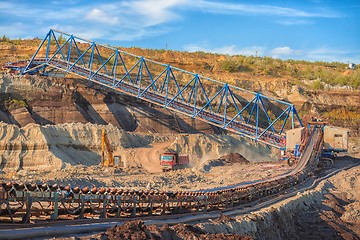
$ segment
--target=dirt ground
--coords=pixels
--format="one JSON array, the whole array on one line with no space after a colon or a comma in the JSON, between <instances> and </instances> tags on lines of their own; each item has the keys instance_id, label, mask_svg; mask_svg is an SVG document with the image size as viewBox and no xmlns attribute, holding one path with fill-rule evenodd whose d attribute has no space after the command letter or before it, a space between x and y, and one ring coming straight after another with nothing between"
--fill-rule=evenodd
<instances>
[{"instance_id":1,"label":"dirt ground","mask_svg":"<svg viewBox=\"0 0 360 240\"><path fill-rule=\"evenodd\" d=\"M229 165L217 166L221 161L211 161L211 163L204 165L202 169L192 168L184 169L162 173L154 173L150 174L141 170L136 173L123 173L125 172L116 173L116 170L103 170L98 167L83 167L65 171L54 171L45 175L37 174L28 174L26 177L28 181L45 182L83 186L90 185L122 188L163 190L175 191L182 190L198 190L232 185L245 181L251 181L259 179L263 179L280 174L290 170L290 167L282 163L263 163L245 164L237 163Z\"/></svg>"},{"instance_id":2,"label":"dirt ground","mask_svg":"<svg viewBox=\"0 0 360 240\"><path fill-rule=\"evenodd\" d=\"M42 182L86 186L163 190L175 191L182 190L196 190L222 187L237 184L242 182L268 178L292 170L285 162L279 162L269 157L272 152L245 143L238 139L227 135L216 136L200 134L130 134L111 125L105 127L116 150L115 154L119 154L121 158L127 160L127 169L105 168L100 168L100 139L102 126L91 124L67 124L51 126L28 125L22 129L10 124L0 123L0 133L1 170L0 181ZM159 163L159 155L169 148L184 153L190 153L191 166L187 168L163 173ZM351 154L355 157L360 157L359 138L355 138L350 141L349 147ZM73 156L77 156L75 160Z\"/></svg>"},{"instance_id":3,"label":"dirt ground","mask_svg":"<svg viewBox=\"0 0 360 240\"><path fill-rule=\"evenodd\" d=\"M133 222L110 229L106 233L77 237L82 240L93 239L140 239L320 239L360 239L360 191L360 165L347 170L343 170L327 179L320 182L315 188L296 195L267 207L251 213L229 217L223 215L217 219L191 225L178 224L174 226L145 226L140 222ZM334 160L333 169L339 169L360 162L360 138L351 138L349 145L349 156L340 156ZM231 154L223 157L228 163L235 159L241 161L245 171L252 168L253 164L248 164L238 155ZM262 166L274 169L274 165L264 164ZM209 163L218 163L217 159Z\"/></svg>"},{"instance_id":4,"label":"dirt ground","mask_svg":"<svg viewBox=\"0 0 360 240\"><path fill-rule=\"evenodd\" d=\"M104 233L79 235L75 237L64 237L56 238L63 240L76 239L80 240L99 239L213 239L309 239L339 239L354 240L360 238L360 191L360 165L338 173L322 181L314 188L256 211L247 214L237 215L229 217L224 215L217 219L210 219L203 222L190 225L184 224L177 224L173 226L163 225L164 226L145 225L140 221L135 221L111 228ZM340 157L335 161L334 169L338 169L360 161L360 158L346 157Z\"/></svg>"},{"instance_id":5,"label":"dirt ground","mask_svg":"<svg viewBox=\"0 0 360 240\"><path fill-rule=\"evenodd\" d=\"M136 239L140 240L157 239L161 240L170 239L178 240L182 239L207 240L249 240L254 239L250 237L245 235L241 236L237 234L225 234L221 233L209 234L195 226L190 225L186 224L179 224L172 226L166 225L159 227L154 225L146 226L140 221L135 221L126 223L122 226L116 226L107 230L106 233L101 236L102 238L111 240L120 239Z\"/></svg>"},{"instance_id":6,"label":"dirt ground","mask_svg":"<svg viewBox=\"0 0 360 240\"><path fill-rule=\"evenodd\" d=\"M99 239L104 240L113 240L117 239L132 240L180 240L184 239L199 240L252 240L255 239L245 234L243 235L234 234L218 233L208 233L196 226L188 224L177 224L173 226L165 225L161 226L151 225L145 225L141 220L137 220L128 222L121 226L116 226L109 228L106 232L98 234L94 234L90 236L85 236L71 237L72 240L74 239L79 240ZM56 239L66 240L70 239L66 237ZM215 221L221 222L224 219L220 218Z\"/></svg>"},{"instance_id":7,"label":"dirt ground","mask_svg":"<svg viewBox=\"0 0 360 240\"><path fill-rule=\"evenodd\" d=\"M292 169L284 162L277 163L273 162L257 163L227 163L220 160L208 160L199 166L186 168L168 172L150 173L144 168L135 168L125 172L120 170L108 168L104 169L97 166L78 166L73 168L60 170L55 170L48 172L36 172L22 171L15 173L11 177L4 177L3 180L20 181L26 180L28 182L44 182L55 183L74 186L100 186L130 189L167 190L171 191L188 190L196 190L222 187L237 184L244 181L251 181L266 178L282 174ZM158 161L153 164L156 165L152 168L161 171Z\"/></svg>"}]
</instances>

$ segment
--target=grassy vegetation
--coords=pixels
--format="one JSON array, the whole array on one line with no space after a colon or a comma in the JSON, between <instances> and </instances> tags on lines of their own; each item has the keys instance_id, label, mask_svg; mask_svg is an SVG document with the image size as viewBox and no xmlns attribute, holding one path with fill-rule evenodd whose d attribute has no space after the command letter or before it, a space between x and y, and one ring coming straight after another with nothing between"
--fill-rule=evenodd
<instances>
[{"instance_id":1,"label":"grassy vegetation","mask_svg":"<svg viewBox=\"0 0 360 240\"><path fill-rule=\"evenodd\" d=\"M314 81L310 84L311 89L316 90L320 90L324 89L324 86L321 80L322 79L318 79Z\"/></svg>"},{"instance_id":2,"label":"grassy vegetation","mask_svg":"<svg viewBox=\"0 0 360 240\"><path fill-rule=\"evenodd\" d=\"M30 107L29 106L26 100L12 95L7 93L3 93L0 98L0 109L5 110L10 110L24 107L26 108Z\"/></svg>"},{"instance_id":3,"label":"grassy vegetation","mask_svg":"<svg viewBox=\"0 0 360 240\"><path fill-rule=\"evenodd\" d=\"M8 42L11 40L5 35L3 35L0 40L0 42Z\"/></svg>"},{"instance_id":4,"label":"grassy vegetation","mask_svg":"<svg viewBox=\"0 0 360 240\"><path fill-rule=\"evenodd\" d=\"M290 85L301 85L307 89L312 90L320 90L327 89L328 86L348 86L354 89L360 89L360 68L353 69L347 69L347 64L338 62L324 62L322 61L312 62L301 60L283 60L270 57L246 56L237 55L233 56L210 53L206 53L201 51L191 53L167 50L161 49L157 50L153 49L144 49L134 47L130 48L122 48L123 50L161 62L170 61L172 65L195 72L199 72L210 77L212 73L206 75L206 72L222 71L233 74L234 78L238 78L237 73L241 73L242 78L245 74L250 78L258 79L259 77L266 78L286 78ZM0 39L0 44L10 44L9 53L16 53L24 45L37 45L41 42L38 38L31 40L11 39L4 34ZM66 38L61 34L57 39L60 44L65 42ZM232 78L227 77L226 80L232 82ZM114 63L112 58L107 65ZM169 57L163 54L168 53Z\"/></svg>"},{"instance_id":5,"label":"grassy vegetation","mask_svg":"<svg viewBox=\"0 0 360 240\"><path fill-rule=\"evenodd\" d=\"M16 39L11 39L5 35L3 35L0 39L0 43L9 43L13 45L11 46L16 45L21 45L24 40L20 39L22 38Z\"/></svg>"},{"instance_id":6,"label":"grassy vegetation","mask_svg":"<svg viewBox=\"0 0 360 240\"><path fill-rule=\"evenodd\" d=\"M309 86L311 89L316 90L324 89L324 83L333 86L349 86L356 89L360 86L360 68L353 70L347 69L347 64L336 62L327 63L329 62L311 62L300 60L286 60L276 59L269 57L239 56L232 56L221 62L220 65L221 70L231 73L242 72L253 72L256 74L268 75L273 77L288 76L292 77L293 81L304 80L309 80L313 81Z\"/></svg>"},{"instance_id":7,"label":"grassy vegetation","mask_svg":"<svg viewBox=\"0 0 360 240\"><path fill-rule=\"evenodd\" d=\"M5 106L6 106L8 110L13 109L24 107L27 108L28 106L27 102L25 100L11 99L5 102Z\"/></svg>"},{"instance_id":8,"label":"grassy vegetation","mask_svg":"<svg viewBox=\"0 0 360 240\"><path fill-rule=\"evenodd\" d=\"M359 110L348 108L343 108L341 109L335 109L331 111L323 113L323 117L328 119L329 123L335 126L340 126L345 127L351 129L351 130L350 134L354 136L359 136L360 134L360 115Z\"/></svg>"}]
</instances>

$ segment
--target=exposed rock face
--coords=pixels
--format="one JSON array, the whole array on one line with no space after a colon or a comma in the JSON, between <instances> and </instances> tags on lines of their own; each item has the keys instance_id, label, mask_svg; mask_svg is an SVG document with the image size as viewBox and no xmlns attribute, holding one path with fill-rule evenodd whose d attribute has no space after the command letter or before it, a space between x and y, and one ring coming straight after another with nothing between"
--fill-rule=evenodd
<instances>
[{"instance_id":1,"label":"exposed rock face","mask_svg":"<svg viewBox=\"0 0 360 240\"><path fill-rule=\"evenodd\" d=\"M26 126L26 125L31 123L35 123L34 117L33 119L31 115L29 112L25 107L22 107L20 108L9 110L10 115L14 117L15 123L16 123L21 126Z\"/></svg>"},{"instance_id":2,"label":"exposed rock face","mask_svg":"<svg viewBox=\"0 0 360 240\"><path fill-rule=\"evenodd\" d=\"M0 170L7 172L17 172L21 170L39 171L46 170L59 170L80 164L86 166L98 166L101 160L101 130L105 129L115 154L128 161L128 168L142 166L146 169L146 165L152 165L159 166L160 154L167 148L173 149L180 153L190 155L193 166L213 158L218 158L223 155L235 151L240 151L246 157L255 162L271 160L272 154L266 147L253 145L236 135L175 134L141 133L129 133L111 124L105 125L74 123L70 123L44 126L32 123L20 128L14 124L7 124L0 121Z\"/></svg>"},{"instance_id":3,"label":"exposed rock face","mask_svg":"<svg viewBox=\"0 0 360 240\"><path fill-rule=\"evenodd\" d=\"M58 124L75 122L82 123L91 123L103 125L110 123L122 129L132 132L152 132L167 133L186 132L193 133L197 132L212 133L218 133L222 131L206 123L176 114L166 109L160 107L154 106L130 96L105 91L98 86L94 85L89 88L83 80L75 79L56 79L33 76L18 76L6 74L0 76L0 88L3 95L0 99L1 103L0 116L0 121L17 125L21 127L31 123L36 123L41 125L50 124Z\"/></svg>"}]
</instances>

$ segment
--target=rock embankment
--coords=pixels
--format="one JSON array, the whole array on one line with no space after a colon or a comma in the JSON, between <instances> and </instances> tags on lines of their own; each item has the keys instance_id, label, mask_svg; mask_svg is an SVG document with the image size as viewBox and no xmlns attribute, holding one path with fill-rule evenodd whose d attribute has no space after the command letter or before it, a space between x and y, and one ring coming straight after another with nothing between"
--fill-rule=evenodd
<instances>
[{"instance_id":1,"label":"rock embankment","mask_svg":"<svg viewBox=\"0 0 360 240\"><path fill-rule=\"evenodd\" d=\"M312 190L300 193L293 197L256 212L235 217L222 222L213 222L203 223L196 225L201 229L209 233L246 234L256 239L360 239L360 195L358 190L360 187L360 167L358 166L346 171L340 172L329 179L320 183L319 186Z\"/></svg>"},{"instance_id":2,"label":"rock embankment","mask_svg":"<svg viewBox=\"0 0 360 240\"><path fill-rule=\"evenodd\" d=\"M204 122L192 119L142 101L136 98L121 94L114 93L95 84L88 86L89 83L82 79L70 78L60 79L26 75L24 76L19 76L8 74L0 74L0 121L16 125L22 127L32 123L36 123L40 125L53 125L67 123L90 123L102 125L111 124L126 131L133 132L158 133L177 133L181 132L194 133L200 132L205 133L220 133L221 130Z\"/></svg>"},{"instance_id":3,"label":"rock embankment","mask_svg":"<svg viewBox=\"0 0 360 240\"><path fill-rule=\"evenodd\" d=\"M238 136L222 135L187 134L172 134L130 133L111 125L100 125L88 123L70 123L54 125L47 125L29 124L21 128L13 124L0 123L0 169L4 172L17 172L21 170L34 171L49 171L65 169L76 166L98 166L101 160L101 130L105 129L115 154L125 161L128 169L139 168L143 171L153 172L151 166L157 166L157 170L161 171L159 163L160 155L167 149L172 149L181 154L190 154L191 167L196 167L211 159L216 159L225 154L241 151L244 157L254 162L258 162L271 160L272 154L266 147L249 143Z\"/></svg>"}]
</instances>

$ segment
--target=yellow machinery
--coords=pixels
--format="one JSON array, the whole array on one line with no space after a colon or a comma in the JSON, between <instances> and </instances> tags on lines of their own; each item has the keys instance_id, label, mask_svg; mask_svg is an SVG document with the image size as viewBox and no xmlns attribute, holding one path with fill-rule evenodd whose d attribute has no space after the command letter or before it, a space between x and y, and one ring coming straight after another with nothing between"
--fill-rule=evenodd
<instances>
[{"instance_id":1,"label":"yellow machinery","mask_svg":"<svg viewBox=\"0 0 360 240\"><path fill-rule=\"evenodd\" d=\"M108 138L107 139L107 135L104 128L103 130L102 128L102 159L101 166L110 167L114 167L114 161L113 148L112 148ZM105 160L105 148L106 146L107 154L107 160Z\"/></svg>"}]
</instances>

